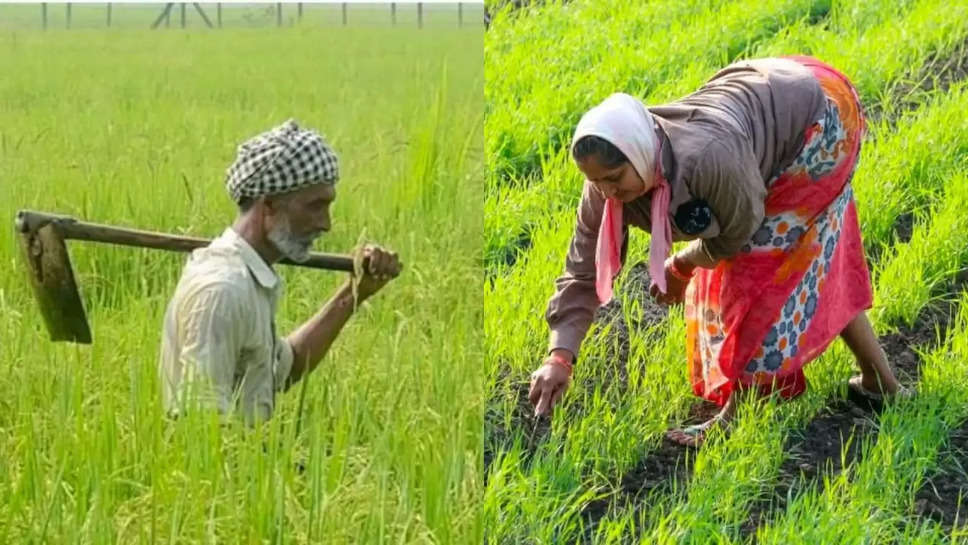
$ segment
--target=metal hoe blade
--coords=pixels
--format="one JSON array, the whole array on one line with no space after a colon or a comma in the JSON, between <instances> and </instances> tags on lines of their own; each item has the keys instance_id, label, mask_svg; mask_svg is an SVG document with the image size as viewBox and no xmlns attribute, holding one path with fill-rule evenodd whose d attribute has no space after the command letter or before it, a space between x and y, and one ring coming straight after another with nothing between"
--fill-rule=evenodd
<instances>
[{"instance_id":1,"label":"metal hoe blade","mask_svg":"<svg viewBox=\"0 0 968 545\"><path fill-rule=\"evenodd\" d=\"M49 223L35 230L30 230L18 216L17 227L23 256L28 269L29 278L52 341L68 341L86 344L93 342L85 310L76 284L72 266L63 236L59 231L55 223Z\"/></svg>"}]
</instances>

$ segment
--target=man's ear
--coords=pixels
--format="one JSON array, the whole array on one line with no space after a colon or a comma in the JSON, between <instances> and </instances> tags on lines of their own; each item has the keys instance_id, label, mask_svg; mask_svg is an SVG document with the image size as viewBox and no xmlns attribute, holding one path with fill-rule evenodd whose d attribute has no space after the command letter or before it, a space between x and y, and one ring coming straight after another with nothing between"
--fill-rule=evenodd
<instances>
[{"instance_id":1,"label":"man's ear","mask_svg":"<svg viewBox=\"0 0 968 545\"><path fill-rule=\"evenodd\" d=\"M273 196L262 196L258 198L261 202L262 213L263 217L270 216L277 216L283 208L285 204L281 198Z\"/></svg>"},{"instance_id":2,"label":"man's ear","mask_svg":"<svg viewBox=\"0 0 968 545\"><path fill-rule=\"evenodd\" d=\"M277 214L278 203L273 201L270 197L260 196L255 199L253 204L251 210L256 217L260 225L265 225L268 218Z\"/></svg>"}]
</instances>

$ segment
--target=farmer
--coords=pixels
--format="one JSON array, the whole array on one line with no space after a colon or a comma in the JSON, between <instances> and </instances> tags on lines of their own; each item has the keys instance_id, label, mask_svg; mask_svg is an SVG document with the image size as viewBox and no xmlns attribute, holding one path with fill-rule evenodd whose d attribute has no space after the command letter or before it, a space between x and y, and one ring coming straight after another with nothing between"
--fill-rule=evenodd
<instances>
[{"instance_id":1,"label":"farmer","mask_svg":"<svg viewBox=\"0 0 968 545\"><path fill-rule=\"evenodd\" d=\"M191 402L227 414L238 410L249 424L271 417L276 390L285 390L312 371L326 353L355 309L352 278L346 280L317 314L286 337L277 337L274 316L284 286L271 265L285 256L298 263L307 260L313 240L331 228L330 207L336 197L335 186L339 176L337 157L318 132L300 128L293 120L244 142L227 173L227 189L240 210L235 222L207 247L193 252L165 314L161 351L160 372L165 407L169 414L179 415ZM373 245L360 249L366 267L357 280L357 297L360 302L374 295L402 270L397 254Z\"/></svg>"},{"instance_id":2,"label":"farmer","mask_svg":"<svg viewBox=\"0 0 968 545\"><path fill-rule=\"evenodd\" d=\"M582 116L572 139L571 154L586 179L565 267L545 314L551 331L548 354L532 376L530 399L539 415L547 413L568 386L573 365L597 306L611 300L613 280L624 263L629 225L650 232L650 294L663 304L685 303L687 361L693 392L722 407L717 416L700 425L670 430L666 437L681 444L699 446L711 425L727 425L736 409L737 391L753 387L791 399L806 390L803 367L818 356L839 334L856 357L861 373L848 381L851 391L877 402L900 391L864 310L872 307L872 288L864 254L851 184L866 123L853 85L834 68L807 56L743 61L725 67L697 91L673 103L648 108L632 96L616 93ZM692 241L670 257L670 241Z\"/></svg>"}]
</instances>

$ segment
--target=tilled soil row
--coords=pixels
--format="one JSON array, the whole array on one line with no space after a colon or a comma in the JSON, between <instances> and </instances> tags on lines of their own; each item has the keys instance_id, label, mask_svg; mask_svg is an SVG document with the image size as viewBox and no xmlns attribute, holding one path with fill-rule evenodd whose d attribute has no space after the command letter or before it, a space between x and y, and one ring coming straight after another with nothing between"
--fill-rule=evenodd
<instances>
[{"instance_id":1,"label":"tilled soil row","mask_svg":"<svg viewBox=\"0 0 968 545\"><path fill-rule=\"evenodd\" d=\"M885 118L893 127L899 122L903 114L914 110L923 105L926 93L943 94L955 84L965 80L968 75L968 38L943 57L941 53L932 53L915 75L892 90L892 96L897 97L897 105L891 112L885 112L878 102L872 105L867 114L872 123ZM904 243L909 242L913 233L915 218L914 213L909 211L899 215L895 220L893 227L894 243ZM881 259L882 247L865 247L869 264Z\"/></svg>"},{"instance_id":2,"label":"tilled soil row","mask_svg":"<svg viewBox=\"0 0 968 545\"><path fill-rule=\"evenodd\" d=\"M751 508L748 522L741 527L741 535L748 536L760 525L769 521L785 510L787 497L794 497L803 487L815 482L822 486L825 471L832 475L838 474L845 466L861 460L861 446L864 440L874 440L877 428L874 420L880 408L860 399L833 399L803 430L791 434L784 450L788 455L781 465L776 486L771 497L755 502ZM606 514L610 506L615 509L640 502L654 492L667 491L686 483L691 477L693 452L689 449L664 441L621 478L621 485L616 494L589 504L582 512L588 526L588 539L601 518ZM881 336L880 341L895 373L903 384L915 387L920 375L921 360L915 348L930 349L938 345L939 333L942 341L956 307L956 296L968 279L967 270L939 292L944 294L940 303L925 306L912 326L900 326L897 332ZM693 407L686 424L699 423L712 417L718 409L714 404L700 400ZM926 500L924 506L943 509L952 502ZM944 516L951 517L955 511L944 511Z\"/></svg>"},{"instance_id":3,"label":"tilled soil row","mask_svg":"<svg viewBox=\"0 0 968 545\"><path fill-rule=\"evenodd\" d=\"M751 509L748 521L741 529L741 534L745 537L754 532L757 527L773 520L786 509L787 498L794 497L807 486L815 484L822 489L825 475L836 476L845 467L862 460L861 445L866 441L875 441L877 430L875 419L882 407L850 395L850 401L834 400L826 407L801 431L790 435L785 448L787 456L781 465L776 485L771 496L755 503ZM931 350L943 342L951 320L957 310L957 297L968 278L968 274L962 273L940 291L944 295L939 303L928 305L920 312L913 325L900 327L896 333L881 336L880 341L901 384L915 388L920 378L921 359L915 349ZM937 506L942 510L950 506L943 502ZM944 511L945 516L953 513Z\"/></svg>"},{"instance_id":4,"label":"tilled soil row","mask_svg":"<svg viewBox=\"0 0 968 545\"><path fill-rule=\"evenodd\" d=\"M896 102L874 103L867 107L865 112L868 119L873 123L886 119L893 127L901 118L903 113L912 111L923 105L927 95L939 95L948 91L954 84L964 80L968 77L968 36L950 52L935 52L929 55L924 62L912 76L901 81L892 89L890 94ZM890 111L885 111L883 104L888 103L894 105Z\"/></svg>"}]
</instances>

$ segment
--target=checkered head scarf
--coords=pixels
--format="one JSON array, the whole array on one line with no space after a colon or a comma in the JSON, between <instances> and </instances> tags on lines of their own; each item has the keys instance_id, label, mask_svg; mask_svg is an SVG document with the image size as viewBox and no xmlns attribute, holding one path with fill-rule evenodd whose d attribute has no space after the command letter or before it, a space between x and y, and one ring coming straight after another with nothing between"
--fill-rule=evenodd
<instances>
[{"instance_id":1,"label":"checkered head scarf","mask_svg":"<svg viewBox=\"0 0 968 545\"><path fill-rule=\"evenodd\" d=\"M301 129L294 120L290 119L278 127L247 140L238 147L236 159L227 171L226 186L233 200L239 204L243 198L257 198L261 196L292 192L314 184L335 184L339 177L338 158L319 133L310 129Z\"/></svg>"}]
</instances>

